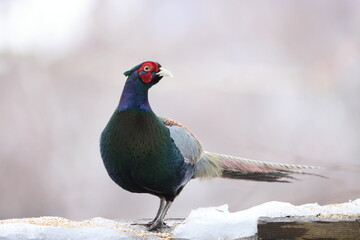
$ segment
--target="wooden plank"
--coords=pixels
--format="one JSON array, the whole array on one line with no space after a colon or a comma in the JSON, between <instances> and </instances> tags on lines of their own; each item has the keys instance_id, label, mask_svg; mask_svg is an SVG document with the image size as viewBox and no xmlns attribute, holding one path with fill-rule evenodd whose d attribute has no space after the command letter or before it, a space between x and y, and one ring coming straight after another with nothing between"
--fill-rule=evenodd
<instances>
[{"instance_id":1,"label":"wooden plank","mask_svg":"<svg viewBox=\"0 0 360 240\"><path fill-rule=\"evenodd\" d=\"M360 218L354 217L289 217L273 218L263 217L258 220L258 240L276 239L280 240L285 239L289 240L292 239L296 240L301 239L349 239L349 240L360 239Z\"/></svg>"}]
</instances>

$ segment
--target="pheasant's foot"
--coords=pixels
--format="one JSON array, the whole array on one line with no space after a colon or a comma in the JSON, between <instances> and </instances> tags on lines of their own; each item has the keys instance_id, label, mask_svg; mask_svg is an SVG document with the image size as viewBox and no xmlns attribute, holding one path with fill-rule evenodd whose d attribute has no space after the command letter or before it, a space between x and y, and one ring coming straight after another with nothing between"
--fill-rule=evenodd
<instances>
[{"instance_id":1,"label":"pheasant's foot","mask_svg":"<svg viewBox=\"0 0 360 240\"><path fill-rule=\"evenodd\" d=\"M133 223L130 225L134 225L143 226L150 227L154 222L154 221L154 220L147 223Z\"/></svg>"},{"instance_id":2,"label":"pheasant's foot","mask_svg":"<svg viewBox=\"0 0 360 240\"><path fill-rule=\"evenodd\" d=\"M160 221L156 221L154 222L148 227L148 231L153 231L158 230L162 228L169 228L169 226L164 222Z\"/></svg>"}]
</instances>

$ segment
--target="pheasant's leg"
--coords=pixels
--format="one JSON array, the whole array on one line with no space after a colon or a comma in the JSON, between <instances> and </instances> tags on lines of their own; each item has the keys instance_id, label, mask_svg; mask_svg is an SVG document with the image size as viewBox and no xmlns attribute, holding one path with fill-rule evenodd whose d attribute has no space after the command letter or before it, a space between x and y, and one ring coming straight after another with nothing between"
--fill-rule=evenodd
<instances>
[{"instance_id":1,"label":"pheasant's leg","mask_svg":"<svg viewBox=\"0 0 360 240\"><path fill-rule=\"evenodd\" d=\"M145 225L150 226L151 226L157 219L160 215L163 210L164 210L165 204L166 202L164 197L160 197L160 205L156 215L154 219Z\"/></svg>"},{"instance_id":2,"label":"pheasant's leg","mask_svg":"<svg viewBox=\"0 0 360 240\"><path fill-rule=\"evenodd\" d=\"M172 201L166 201L165 207L164 207L162 211L159 215L158 218L156 218L152 225L147 229L150 231L155 230L159 228L160 228L166 224L163 221L167 212L169 209L172 203Z\"/></svg>"},{"instance_id":3,"label":"pheasant's leg","mask_svg":"<svg viewBox=\"0 0 360 240\"><path fill-rule=\"evenodd\" d=\"M164 197L160 197L160 205L156 215L154 219L148 223L143 224L135 223L131 224L134 225L141 225L149 227L150 226L154 223L159 216L160 214L163 210L165 206L165 204L166 202Z\"/></svg>"}]
</instances>

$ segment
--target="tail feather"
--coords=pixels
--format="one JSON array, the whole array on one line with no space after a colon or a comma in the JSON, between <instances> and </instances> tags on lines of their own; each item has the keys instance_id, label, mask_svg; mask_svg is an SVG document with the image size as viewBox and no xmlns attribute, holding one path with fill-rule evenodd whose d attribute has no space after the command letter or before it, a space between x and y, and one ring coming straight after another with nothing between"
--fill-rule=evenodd
<instances>
[{"instance_id":1,"label":"tail feather","mask_svg":"<svg viewBox=\"0 0 360 240\"><path fill-rule=\"evenodd\" d=\"M277 182L288 182L295 179L291 174L303 174L321 176L316 174L305 172L303 170L317 169L318 167L302 165L287 164L271 163L226 155L207 152L204 153L200 160L195 164L195 177L204 178L219 177L226 178L250 180L256 181Z\"/></svg>"}]
</instances>

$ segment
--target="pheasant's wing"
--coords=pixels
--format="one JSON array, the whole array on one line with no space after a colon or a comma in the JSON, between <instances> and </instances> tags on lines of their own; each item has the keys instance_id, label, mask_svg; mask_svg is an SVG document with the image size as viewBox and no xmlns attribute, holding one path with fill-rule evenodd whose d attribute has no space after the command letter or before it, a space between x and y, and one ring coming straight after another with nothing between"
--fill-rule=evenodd
<instances>
[{"instance_id":1,"label":"pheasant's wing","mask_svg":"<svg viewBox=\"0 0 360 240\"><path fill-rule=\"evenodd\" d=\"M170 136L173 140L178 149L179 149L185 160L187 162L194 164L198 161L202 154L202 148L200 143L193 133L190 130L180 123L176 121L169 118L163 117L159 117L160 121L168 128L170 132Z\"/></svg>"}]
</instances>

